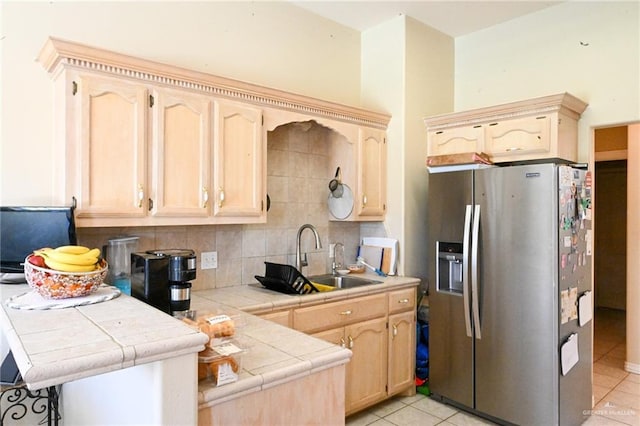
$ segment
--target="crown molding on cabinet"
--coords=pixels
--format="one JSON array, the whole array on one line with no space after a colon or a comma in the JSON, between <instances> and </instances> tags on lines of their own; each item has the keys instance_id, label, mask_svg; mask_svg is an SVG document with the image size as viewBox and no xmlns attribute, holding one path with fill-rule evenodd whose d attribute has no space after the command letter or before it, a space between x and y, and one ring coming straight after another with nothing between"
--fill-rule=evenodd
<instances>
[{"instance_id":1,"label":"crown molding on cabinet","mask_svg":"<svg viewBox=\"0 0 640 426\"><path fill-rule=\"evenodd\" d=\"M523 116L530 116L536 114L544 114L558 111L577 120L581 114L587 107L586 103L570 94L565 92L565 93L558 94L521 101L464 111L436 115L423 119L427 127L432 130L478 124Z\"/></svg>"},{"instance_id":2,"label":"crown molding on cabinet","mask_svg":"<svg viewBox=\"0 0 640 426\"><path fill-rule=\"evenodd\" d=\"M246 103L301 113L306 115L324 117L339 121L382 129L386 129L391 116L384 113L380 113L270 88L262 86L135 57L66 40L50 37L41 50L38 60L49 73L56 73L66 66L79 69L83 69L160 84L188 89Z\"/></svg>"}]
</instances>

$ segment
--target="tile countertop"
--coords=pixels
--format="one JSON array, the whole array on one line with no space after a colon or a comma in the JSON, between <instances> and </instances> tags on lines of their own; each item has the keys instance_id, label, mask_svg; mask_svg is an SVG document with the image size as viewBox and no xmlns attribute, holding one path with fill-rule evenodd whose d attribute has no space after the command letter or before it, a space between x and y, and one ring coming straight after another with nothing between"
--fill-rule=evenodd
<instances>
[{"instance_id":1,"label":"tile countertop","mask_svg":"<svg viewBox=\"0 0 640 426\"><path fill-rule=\"evenodd\" d=\"M351 351L286 327L261 319L253 314L262 314L276 310L347 299L391 290L417 286L419 282L417 278L403 277L389 277L383 278L373 275L365 276L383 282L360 287L300 296L283 294L263 288L259 283L193 292L191 300L191 309L199 311L223 312L240 318L238 329L238 343L248 349L242 359L242 370L238 382L215 387L205 381L199 384L199 404L201 408L217 404L247 393L263 390L338 365L348 362L351 356Z\"/></svg>"},{"instance_id":2,"label":"tile countertop","mask_svg":"<svg viewBox=\"0 0 640 426\"><path fill-rule=\"evenodd\" d=\"M200 351L208 340L207 336L194 330L183 323L131 297L122 295L112 300L95 304L61 309L43 310L24 310L7 307L4 302L12 296L30 291L29 286L25 285L0 285L0 292L2 300L0 312L0 324L13 353L19 369L28 388L34 390L151 362L158 361Z\"/></svg>"},{"instance_id":3,"label":"tile countertop","mask_svg":"<svg viewBox=\"0 0 640 426\"><path fill-rule=\"evenodd\" d=\"M44 311L11 309L5 306L4 301L11 296L30 290L26 285L1 285L2 302L0 322L26 383L31 390L66 382L201 350L208 338L179 321L129 296L122 296L110 301L79 307ZM263 288L258 284L192 292L191 309L198 311L223 312L238 319L237 343L245 348L240 376L237 382L216 387L206 381L199 384L198 404L201 408L213 405L250 393L262 390L349 362L351 351L255 316L275 310L345 299L419 285L419 279L406 277L382 277L368 276L383 283L302 296L282 294Z\"/></svg>"}]
</instances>

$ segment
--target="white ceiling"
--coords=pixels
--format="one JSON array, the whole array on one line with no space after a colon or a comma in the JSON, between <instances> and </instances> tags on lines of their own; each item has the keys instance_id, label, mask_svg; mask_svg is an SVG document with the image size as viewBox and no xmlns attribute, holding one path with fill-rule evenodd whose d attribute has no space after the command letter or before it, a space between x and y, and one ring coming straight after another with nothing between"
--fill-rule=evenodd
<instances>
[{"instance_id":1,"label":"white ceiling","mask_svg":"<svg viewBox=\"0 0 640 426\"><path fill-rule=\"evenodd\" d=\"M327 1L291 1L296 5L317 14L346 26L361 31L368 29L402 14L409 16L452 37L468 34L560 3L563 1L467 1L445 0L387 1L363 0Z\"/></svg>"}]
</instances>

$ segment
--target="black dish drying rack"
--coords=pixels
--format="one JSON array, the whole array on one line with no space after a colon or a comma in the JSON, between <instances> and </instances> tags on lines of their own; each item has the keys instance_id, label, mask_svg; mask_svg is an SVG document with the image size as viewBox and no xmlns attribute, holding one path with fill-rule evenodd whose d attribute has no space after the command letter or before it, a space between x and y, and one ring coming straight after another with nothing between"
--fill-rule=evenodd
<instances>
[{"instance_id":1,"label":"black dish drying rack","mask_svg":"<svg viewBox=\"0 0 640 426\"><path fill-rule=\"evenodd\" d=\"M265 262L265 276L254 276L265 288L287 294L307 294L319 291L311 282L294 267L290 265L273 263L269 262Z\"/></svg>"}]
</instances>

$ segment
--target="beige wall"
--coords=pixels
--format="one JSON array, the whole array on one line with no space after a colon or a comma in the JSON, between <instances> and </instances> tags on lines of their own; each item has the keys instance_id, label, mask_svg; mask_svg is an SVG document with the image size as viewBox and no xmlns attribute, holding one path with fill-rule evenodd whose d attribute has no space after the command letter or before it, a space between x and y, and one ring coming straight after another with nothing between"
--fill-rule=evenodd
<instances>
[{"instance_id":1,"label":"beige wall","mask_svg":"<svg viewBox=\"0 0 640 426\"><path fill-rule=\"evenodd\" d=\"M580 161L589 162L592 147L592 128L640 120L640 2L565 2L539 12L456 39L455 109L462 110L564 92L571 93L589 104L579 124Z\"/></svg>"},{"instance_id":2,"label":"beige wall","mask_svg":"<svg viewBox=\"0 0 640 426\"><path fill-rule=\"evenodd\" d=\"M424 243L426 231L426 206L428 177L425 165L426 155L426 134L423 121L423 117L449 111L453 105L453 39L406 16L399 16L362 33L362 83L363 103L375 109L387 111L393 116L388 131L387 161L388 165L387 213L385 228L388 235L400 240L400 270L402 274L423 278L427 276L428 263L424 256Z\"/></svg>"}]
</instances>

